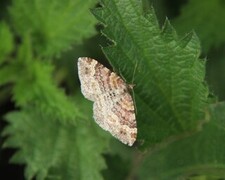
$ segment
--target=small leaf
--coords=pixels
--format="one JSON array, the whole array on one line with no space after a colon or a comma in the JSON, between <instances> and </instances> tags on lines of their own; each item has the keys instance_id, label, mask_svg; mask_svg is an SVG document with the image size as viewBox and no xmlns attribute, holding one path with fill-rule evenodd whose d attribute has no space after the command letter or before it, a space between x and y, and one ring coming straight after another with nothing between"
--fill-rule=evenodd
<instances>
[{"instance_id":1,"label":"small leaf","mask_svg":"<svg viewBox=\"0 0 225 180\"><path fill-rule=\"evenodd\" d=\"M45 114L46 113L54 116L58 118L63 122L75 122L77 117L82 117L82 113L79 113L78 109L69 97L66 96L62 89L59 89L53 81L53 76L52 78L53 70L53 66L49 63L44 62L34 58L32 53L32 49L30 40L29 36L24 39L24 43L20 45L18 52L18 57L13 61L2 67L0 73L0 84L15 83L12 89L13 97L17 106L22 107L29 105L32 105L36 107Z\"/></svg>"},{"instance_id":2,"label":"small leaf","mask_svg":"<svg viewBox=\"0 0 225 180\"><path fill-rule=\"evenodd\" d=\"M83 38L89 37L95 33L94 25L96 22L94 18L90 14L89 8L95 5L96 1L94 0L86 0L84 4L82 0L71 0L59 1L51 0L47 1L41 0L14 0L10 9L11 18L14 24L14 30L22 37L26 36L27 33L30 33L32 37L32 42L34 46L35 52L40 56L47 56L47 57L59 54L64 50L70 48L71 44L75 42L80 43Z\"/></svg>"}]
</instances>

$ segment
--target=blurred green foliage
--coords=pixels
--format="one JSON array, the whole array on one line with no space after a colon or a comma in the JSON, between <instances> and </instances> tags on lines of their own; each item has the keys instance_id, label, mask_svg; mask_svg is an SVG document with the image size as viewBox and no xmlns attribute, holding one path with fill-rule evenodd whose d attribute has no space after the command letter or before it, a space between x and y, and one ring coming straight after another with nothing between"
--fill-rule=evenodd
<instances>
[{"instance_id":1,"label":"blurred green foliage","mask_svg":"<svg viewBox=\"0 0 225 180\"><path fill-rule=\"evenodd\" d=\"M225 97L225 61L224 46L225 36L224 31L225 3L220 0L202 2L198 0L181 1L151 0L100 0L67 0L63 1L55 0L14 0L8 1L1 1L0 12L0 106L1 118L0 122L1 140L0 163L0 176L9 179L94 179L194 179L225 179L225 151L223 140L225 136L225 105L223 101ZM80 91L76 65L77 58L83 56L95 58L105 65L109 62L115 72L123 77L127 83L135 84L132 94L135 100L138 129L138 138L136 144L132 147L127 147L116 140L109 134L96 125L92 117L92 103L84 99ZM23 177L15 176L11 171L12 164L24 164ZM8 159L3 155L13 148L13 155Z\"/></svg>"}]
</instances>

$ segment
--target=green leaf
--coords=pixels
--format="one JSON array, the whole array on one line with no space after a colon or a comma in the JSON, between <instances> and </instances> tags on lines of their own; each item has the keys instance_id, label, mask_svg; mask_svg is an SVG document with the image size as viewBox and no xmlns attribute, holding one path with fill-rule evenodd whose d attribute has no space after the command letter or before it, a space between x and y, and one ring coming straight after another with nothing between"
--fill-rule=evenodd
<instances>
[{"instance_id":1,"label":"green leaf","mask_svg":"<svg viewBox=\"0 0 225 180\"><path fill-rule=\"evenodd\" d=\"M162 180L173 179L191 179L192 175L194 180L195 176L199 177L201 176L207 179L225 179L225 147L224 143L225 133L225 102L209 106L209 123L205 124L202 130L194 135L183 140L172 143L164 149L151 153L145 157L141 167L139 173L141 179L145 179L147 176L150 179L158 179Z\"/></svg>"},{"instance_id":2,"label":"green leaf","mask_svg":"<svg viewBox=\"0 0 225 180\"><path fill-rule=\"evenodd\" d=\"M225 42L225 33L223 29L225 28L225 21L220 17L225 17L225 5L224 1L218 0L207 0L202 3L201 1L191 0L182 8L181 13L181 15L174 19L173 23L179 33L184 34L193 29L194 29L199 36L202 43L203 49L206 53L210 48L215 48L220 46L221 45Z\"/></svg>"},{"instance_id":3,"label":"green leaf","mask_svg":"<svg viewBox=\"0 0 225 180\"><path fill-rule=\"evenodd\" d=\"M82 124L78 127L76 127L72 124L61 123L60 121L56 120L54 116L49 116L43 113L34 107L31 106L26 108L22 111L8 113L5 119L10 123L4 131L3 135L9 136L4 143L4 147L14 147L19 149L10 160L15 163L25 163L26 165L25 173L26 179L30 179L35 176L40 180L43 179L65 179L69 180L76 179L88 179L93 180L102 178L100 171L106 167L103 157L101 155L107 147L108 137L101 133L93 120L88 124Z\"/></svg>"},{"instance_id":4,"label":"green leaf","mask_svg":"<svg viewBox=\"0 0 225 180\"><path fill-rule=\"evenodd\" d=\"M49 63L44 62L34 58L32 54L32 49L30 40L29 35L20 47L19 47L17 59L2 67L0 73L0 84L15 83L12 89L13 99L18 107L23 107L29 105L35 106L41 111L48 114L60 119L63 123L63 121L75 122L76 117L82 117L83 115L79 112L78 107L75 106L74 102L67 97L63 91L57 87L53 80L52 73L53 75L53 66Z\"/></svg>"},{"instance_id":5,"label":"green leaf","mask_svg":"<svg viewBox=\"0 0 225 180\"><path fill-rule=\"evenodd\" d=\"M7 24L3 22L0 22L0 41L1 39L0 48L0 65L2 64L6 57L13 49L13 37L11 33Z\"/></svg>"},{"instance_id":6,"label":"green leaf","mask_svg":"<svg viewBox=\"0 0 225 180\"><path fill-rule=\"evenodd\" d=\"M125 79L127 83L135 84L133 91L136 104L138 132L138 140L143 143L145 147L161 142L163 140L172 136L180 136L182 133L196 130L201 120L204 119L204 110L207 99L208 91L204 84L205 62L199 59L200 49L199 41L196 35L192 33L181 39L178 38L175 31L168 21L166 21L164 28L160 29L153 9L150 9L148 14L143 12L141 1L131 0L102 0L102 7L92 11L96 17L105 27L102 33L112 41L113 45L108 47L104 47L103 50L114 69Z\"/></svg>"},{"instance_id":7,"label":"green leaf","mask_svg":"<svg viewBox=\"0 0 225 180\"><path fill-rule=\"evenodd\" d=\"M31 33L33 39L32 40L36 53L40 56L50 56L60 54L64 50L70 48L71 44L75 42L80 43L83 38L89 37L95 33L94 25L96 21L91 15L89 9L95 5L96 1L94 0L86 0L85 2L82 0L67 0L63 1L55 0L51 0L47 1L43 0L14 0L10 9L10 14L14 25L14 29L17 33L19 35L23 37L28 33Z\"/></svg>"}]
</instances>

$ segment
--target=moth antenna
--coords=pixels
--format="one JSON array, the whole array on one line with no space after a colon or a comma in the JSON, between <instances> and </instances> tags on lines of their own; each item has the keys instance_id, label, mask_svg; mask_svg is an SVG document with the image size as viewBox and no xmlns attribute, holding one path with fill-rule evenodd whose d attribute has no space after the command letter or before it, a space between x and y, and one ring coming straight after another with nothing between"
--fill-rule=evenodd
<instances>
[{"instance_id":1,"label":"moth antenna","mask_svg":"<svg viewBox=\"0 0 225 180\"><path fill-rule=\"evenodd\" d=\"M137 114L137 108L136 104L135 95L133 88L135 86L134 81L134 79L138 65L138 60L136 60L136 61L133 74L132 78L132 82L131 80L132 84L128 86L133 87L131 88L132 92L133 99L135 110L135 114Z\"/></svg>"},{"instance_id":2,"label":"moth antenna","mask_svg":"<svg viewBox=\"0 0 225 180\"><path fill-rule=\"evenodd\" d=\"M131 82L133 83L129 84L128 83L128 88L132 91L132 95L133 99L132 97L134 104L135 110L135 114L137 114L137 110L135 98L134 90L133 89L135 85L133 82L134 82L134 76L135 76L138 65L138 61L136 61L133 73L132 77L132 81ZM120 67L119 69L119 73L120 75L123 79L124 81L125 79L121 72Z\"/></svg>"}]
</instances>

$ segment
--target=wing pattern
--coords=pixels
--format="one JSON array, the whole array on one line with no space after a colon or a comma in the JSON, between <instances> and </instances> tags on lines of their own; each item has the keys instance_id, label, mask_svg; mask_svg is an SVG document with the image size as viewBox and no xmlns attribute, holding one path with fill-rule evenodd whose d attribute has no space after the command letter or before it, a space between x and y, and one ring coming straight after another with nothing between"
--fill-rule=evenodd
<instances>
[{"instance_id":1,"label":"wing pattern","mask_svg":"<svg viewBox=\"0 0 225 180\"><path fill-rule=\"evenodd\" d=\"M109 132L123 143L132 146L136 139L137 133L135 113L134 105L133 100L129 92L128 86L120 76L111 71L95 60L87 57L83 57L78 59L78 71L79 77L81 84L81 90L84 96L88 99L94 102L93 108L94 120L98 123L100 127Z\"/></svg>"}]
</instances>

